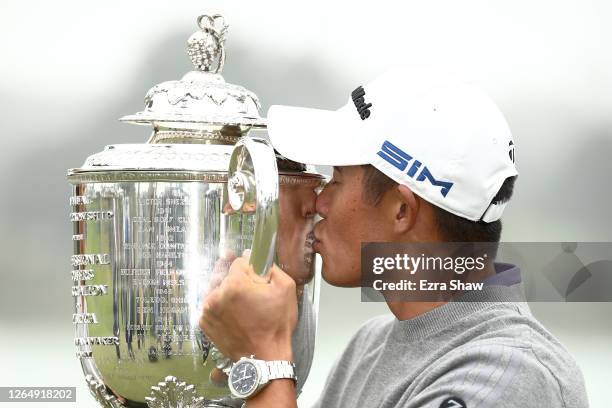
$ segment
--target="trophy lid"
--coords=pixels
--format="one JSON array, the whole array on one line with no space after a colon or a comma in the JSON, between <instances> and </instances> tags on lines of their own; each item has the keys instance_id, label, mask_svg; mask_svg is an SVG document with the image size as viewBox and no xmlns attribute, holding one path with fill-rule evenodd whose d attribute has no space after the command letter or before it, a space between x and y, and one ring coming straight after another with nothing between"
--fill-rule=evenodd
<instances>
[{"instance_id":1,"label":"trophy lid","mask_svg":"<svg viewBox=\"0 0 612 408\"><path fill-rule=\"evenodd\" d=\"M150 124L156 127L191 130L201 130L218 129L222 127L237 127L241 133L254 127L265 128L265 121L259 114L260 103L256 95L242 86L226 83L221 74L224 65L225 55L224 42L228 27L221 15L201 15L197 20L200 30L191 35L187 42L187 52L196 70L187 73L182 79L163 82L150 89L145 97L145 106L144 110L132 115L121 117L121 121L139 124Z\"/></svg>"},{"instance_id":2,"label":"trophy lid","mask_svg":"<svg viewBox=\"0 0 612 408\"><path fill-rule=\"evenodd\" d=\"M234 147L227 145L181 144L117 144L106 146L103 151L90 155L85 161L81 167L68 169L67 177L71 183L92 182L140 181L192 181L225 182L227 178L227 172ZM281 185L320 184L322 179L313 167L288 160L276 152L277 164Z\"/></svg>"}]
</instances>

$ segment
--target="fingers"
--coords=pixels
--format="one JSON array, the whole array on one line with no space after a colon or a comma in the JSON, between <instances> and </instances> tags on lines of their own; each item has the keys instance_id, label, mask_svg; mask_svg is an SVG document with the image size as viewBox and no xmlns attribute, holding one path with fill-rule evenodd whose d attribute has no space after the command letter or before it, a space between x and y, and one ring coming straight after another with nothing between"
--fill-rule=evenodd
<instances>
[{"instance_id":1,"label":"fingers","mask_svg":"<svg viewBox=\"0 0 612 408\"><path fill-rule=\"evenodd\" d=\"M214 343L218 342L219 326L219 321L222 321L223 317L223 308L221 304L223 301L223 297L222 290L218 288L213 290L204 298L202 311L198 325L208 339Z\"/></svg>"},{"instance_id":2,"label":"fingers","mask_svg":"<svg viewBox=\"0 0 612 408\"><path fill-rule=\"evenodd\" d=\"M217 306L219 302L220 291L217 288L208 294L205 298L203 302L203 308L202 313L200 317L199 326L205 333L209 330L212 322L217 316Z\"/></svg>"},{"instance_id":3,"label":"fingers","mask_svg":"<svg viewBox=\"0 0 612 408\"><path fill-rule=\"evenodd\" d=\"M199 320L198 325L203 332L208 336L209 335L210 327L210 321L211 309L210 305L206 302L205 301L202 313Z\"/></svg>"},{"instance_id":4,"label":"fingers","mask_svg":"<svg viewBox=\"0 0 612 408\"><path fill-rule=\"evenodd\" d=\"M220 288L233 288L238 289L242 288L250 283L273 283L277 285L295 290L296 284L294 279L275 264L274 264L263 277L256 274L253 268L249 263L250 250L245 250L242 256L236 259L232 262L227 275L219 287Z\"/></svg>"},{"instance_id":5,"label":"fingers","mask_svg":"<svg viewBox=\"0 0 612 408\"><path fill-rule=\"evenodd\" d=\"M227 274L227 273L232 262L236 259L236 255L234 251L230 249L223 249L219 257L216 261L213 269L213 273Z\"/></svg>"},{"instance_id":6,"label":"fingers","mask_svg":"<svg viewBox=\"0 0 612 408\"><path fill-rule=\"evenodd\" d=\"M295 291L296 289L296 283L294 279L288 274L281 269L275 264L270 269L269 273L270 279L270 283L285 288L285 289Z\"/></svg>"},{"instance_id":7,"label":"fingers","mask_svg":"<svg viewBox=\"0 0 612 408\"><path fill-rule=\"evenodd\" d=\"M223 249L220 254L219 258L215 261L209 283L209 288L213 289L219 286L228 273L231 264L234 259L236 259L236 255L234 251L230 249Z\"/></svg>"},{"instance_id":8,"label":"fingers","mask_svg":"<svg viewBox=\"0 0 612 408\"><path fill-rule=\"evenodd\" d=\"M242 258L246 260L249 265L249 272L247 273L252 281L255 283L269 283L269 279L267 275L269 275L267 273L261 276L256 273L250 264L250 260L251 252L253 252L249 249L245 249L242 254Z\"/></svg>"},{"instance_id":9,"label":"fingers","mask_svg":"<svg viewBox=\"0 0 612 408\"><path fill-rule=\"evenodd\" d=\"M211 381L212 382L216 385L218 386L222 386L227 385L228 376L222 371L219 369L215 367L211 372L209 377Z\"/></svg>"},{"instance_id":10,"label":"fingers","mask_svg":"<svg viewBox=\"0 0 612 408\"><path fill-rule=\"evenodd\" d=\"M242 254L242 257L246 259L248 261L250 260L251 250L249 249L245 249Z\"/></svg>"},{"instance_id":11,"label":"fingers","mask_svg":"<svg viewBox=\"0 0 612 408\"><path fill-rule=\"evenodd\" d=\"M244 283L248 280L249 282L259 284L264 283L268 283L268 279L265 278L256 274L252 266L249 261L251 250L245 250L240 258L237 258L232 264L229 271L228 278L238 280Z\"/></svg>"},{"instance_id":12,"label":"fingers","mask_svg":"<svg viewBox=\"0 0 612 408\"><path fill-rule=\"evenodd\" d=\"M252 267L249 263L248 259L243 256L235 259L232 263L229 270L228 277L232 276L237 277L235 276L242 277L247 277L253 274L255 274Z\"/></svg>"},{"instance_id":13,"label":"fingers","mask_svg":"<svg viewBox=\"0 0 612 408\"><path fill-rule=\"evenodd\" d=\"M270 271L270 282L272 286L276 287L276 293L282 293L282 296L286 301L297 305L298 301L297 285L294 279L289 275L277 266L274 264ZM298 318L297 317L297 309L292 309L294 314L290 318L290 327L292 331L296 326Z\"/></svg>"}]
</instances>

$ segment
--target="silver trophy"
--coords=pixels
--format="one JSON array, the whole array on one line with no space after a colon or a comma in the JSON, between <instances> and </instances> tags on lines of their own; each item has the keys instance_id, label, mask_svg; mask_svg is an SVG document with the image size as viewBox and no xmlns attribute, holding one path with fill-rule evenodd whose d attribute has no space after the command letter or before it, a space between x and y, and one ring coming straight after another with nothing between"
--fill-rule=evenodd
<instances>
[{"instance_id":1,"label":"silver trophy","mask_svg":"<svg viewBox=\"0 0 612 408\"><path fill-rule=\"evenodd\" d=\"M265 138L265 120L260 117L258 97L243 87L226 83L220 74L225 60L224 45L227 26L221 16L202 16L197 19L200 29L188 39L188 53L196 69L177 81L168 81L155 86L146 94L144 111L120 119L127 122L152 125L153 131L148 143L109 145L101 152L88 157L82 167L68 170L68 179L72 186L70 218L73 224L72 293L74 300L75 345L89 389L102 407L240 407L244 401L231 397L227 384L227 374L233 363L220 353L198 326L205 295L222 281L233 259L252 248L250 262L260 275L274 262L295 279L298 293L298 324L292 336L299 392L308 375L313 356L320 268L312 249L316 194L324 181L322 176L303 164L292 162L276 154Z\"/></svg>"}]
</instances>

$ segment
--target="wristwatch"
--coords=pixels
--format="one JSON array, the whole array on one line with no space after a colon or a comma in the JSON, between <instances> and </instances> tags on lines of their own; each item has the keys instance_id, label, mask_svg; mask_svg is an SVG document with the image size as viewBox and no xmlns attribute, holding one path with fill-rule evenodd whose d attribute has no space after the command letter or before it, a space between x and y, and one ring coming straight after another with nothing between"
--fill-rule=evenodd
<instances>
[{"instance_id":1,"label":"wristwatch","mask_svg":"<svg viewBox=\"0 0 612 408\"><path fill-rule=\"evenodd\" d=\"M238 398L245 399L253 396L272 380L277 379L291 379L297 383L297 378L295 374L295 364L289 361L284 361L280 360L272 361L256 360L252 354L249 358L243 357L234 364L231 369L228 378L228 386L233 396Z\"/></svg>"}]
</instances>

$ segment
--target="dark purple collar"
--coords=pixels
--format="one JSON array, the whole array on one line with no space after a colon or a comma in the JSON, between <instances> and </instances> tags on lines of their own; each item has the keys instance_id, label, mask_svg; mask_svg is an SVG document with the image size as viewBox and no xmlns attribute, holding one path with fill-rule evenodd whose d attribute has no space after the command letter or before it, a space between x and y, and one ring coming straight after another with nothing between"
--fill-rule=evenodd
<instances>
[{"instance_id":1,"label":"dark purple collar","mask_svg":"<svg viewBox=\"0 0 612 408\"><path fill-rule=\"evenodd\" d=\"M515 265L507 263L501 263L495 262L494 266L496 274L488 277L482 281L486 286L492 285L503 286L511 286L517 284L521 282L520 268Z\"/></svg>"}]
</instances>

